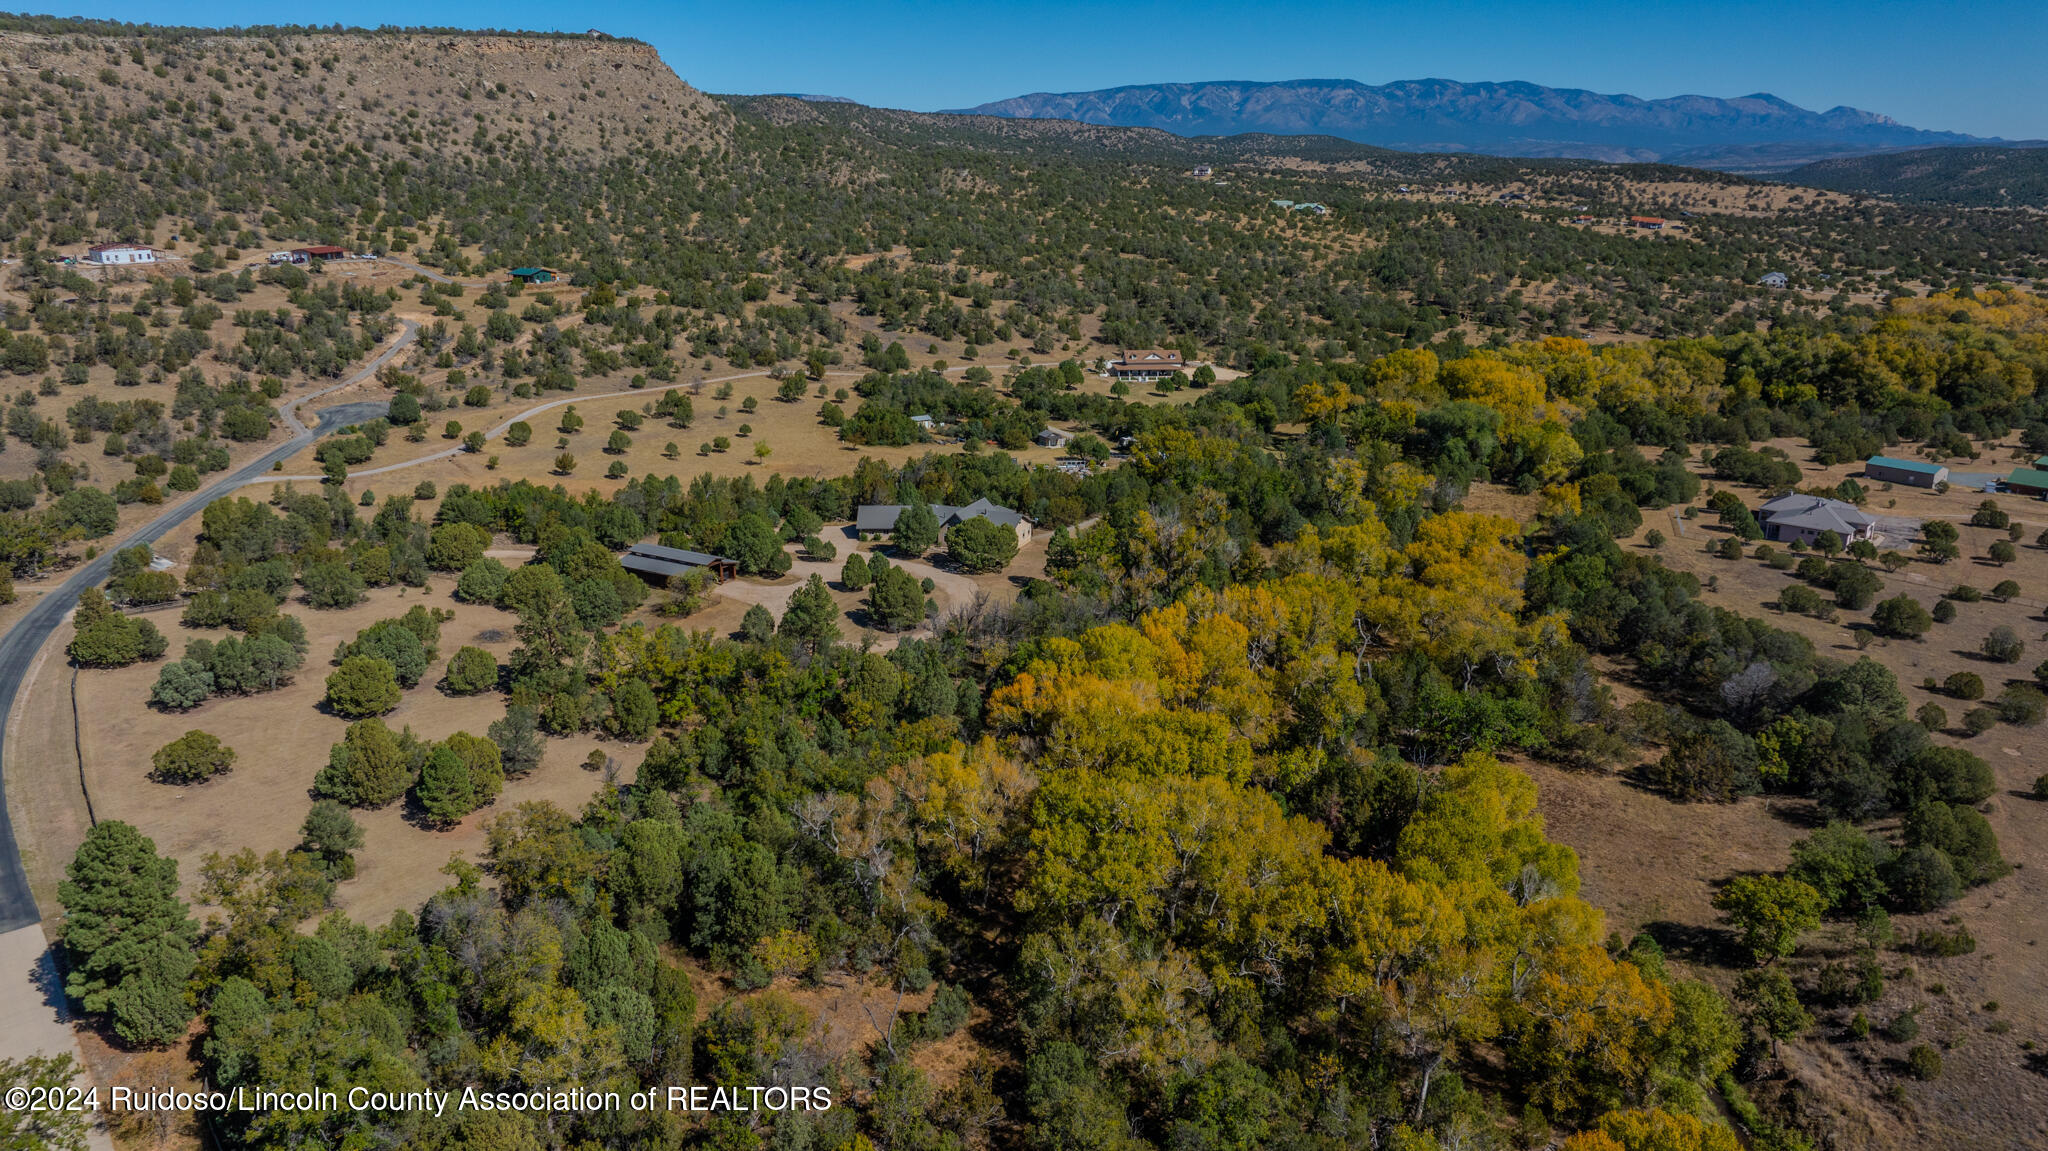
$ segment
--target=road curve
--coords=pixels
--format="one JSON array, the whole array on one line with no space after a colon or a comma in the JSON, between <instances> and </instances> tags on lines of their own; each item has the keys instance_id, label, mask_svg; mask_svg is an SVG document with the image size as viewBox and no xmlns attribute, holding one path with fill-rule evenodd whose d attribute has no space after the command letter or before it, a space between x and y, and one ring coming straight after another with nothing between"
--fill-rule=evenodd
<instances>
[{"instance_id":1,"label":"road curve","mask_svg":"<svg viewBox=\"0 0 2048 1151\"><path fill-rule=\"evenodd\" d=\"M365 381L415 339L418 328L412 321L402 321L403 333L351 378L287 403L281 413L293 436L102 551L41 600L0 639L0 796L4 796L6 734L14 703L37 654L71 610L82 591L107 579L114 555L119 549L156 541L210 503L267 476L274 464L293 455L331 427L324 416L310 429L299 418L298 409L307 402ZM31 892L5 804L0 801L0 934L37 923L42 919Z\"/></svg>"}]
</instances>

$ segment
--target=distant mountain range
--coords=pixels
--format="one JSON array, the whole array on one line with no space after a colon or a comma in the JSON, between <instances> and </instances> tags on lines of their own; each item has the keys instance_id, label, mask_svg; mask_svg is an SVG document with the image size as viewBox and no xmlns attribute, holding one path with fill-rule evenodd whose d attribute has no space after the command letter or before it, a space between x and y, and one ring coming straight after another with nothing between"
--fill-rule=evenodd
<instances>
[{"instance_id":1,"label":"distant mountain range","mask_svg":"<svg viewBox=\"0 0 2048 1151\"><path fill-rule=\"evenodd\" d=\"M1816 113L1765 93L1730 99L1686 95L1658 100L1517 82L1475 83L1426 79L1378 85L1346 80L1184 83L1128 86L1090 92L1027 95L955 111L1004 117L1072 119L1090 124L1157 128L1186 137L1245 133L1322 134L1406 152L1472 152L1521 157L1567 157L1619 162L1664 162L1742 172L1778 172L1828 158L1951 145L2001 143L1968 135L1911 128L1882 115L1843 106Z\"/></svg>"}]
</instances>

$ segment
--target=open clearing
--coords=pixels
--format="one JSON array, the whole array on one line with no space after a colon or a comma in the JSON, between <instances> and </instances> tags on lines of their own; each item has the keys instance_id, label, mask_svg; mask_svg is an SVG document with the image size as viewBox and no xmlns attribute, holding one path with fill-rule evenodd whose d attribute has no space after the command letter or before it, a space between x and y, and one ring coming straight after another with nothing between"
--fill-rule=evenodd
<instances>
[{"instance_id":1,"label":"open clearing","mask_svg":"<svg viewBox=\"0 0 2048 1151\"><path fill-rule=\"evenodd\" d=\"M1904 592L1929 607L1960 582L1986 589L2004 578L2018 581L2023 593L2011 602L1959 603L1956 619L1917 641L1873 639L1859 653L1856 631L1867 627L1868 612L1846 612L1834 623L1774 610L1779 592L1797 580L1749 556L1729 562L1706 552L1729 534L1709 514L1687 521L1676 510L1644 512L1645 527L1664 531L1663 563L1701 577L1704 601L1804 635L1824 654L1845 661L1865 654L1893 670L1913 710L1930 701L1945 708L1953 726L1935 741L1967 748L1992 764L1999 789L1982 807L2015 871L1934 915L1895 918L1898 937L1959 922L1978 940L1975 953L1949 958L1890 951L1883 957L1889 985L1883 1000L1864 1009L1875 1022L1920 1007L1921 1040L1942 1046L1946 1068L1940 1085L1917 1084L1902 1072L1907 1045L1846 1037L1849 1009L1819 1011L1816 1032L1785 1047L1785 1064L1838 1126L1841 1146L2035 1148L2048 1145L2048 1078L2040 1052L2048 1041L2048 805L2027 796L2035 777L2048 770L2048 726L2029 729L2003 724L1974 739L1960 731L1960 715L1970 704L1921 685L1963 670L1980 674L1994 696L2006 680L2032 682L2030 669L2048 655L2042 603L2048 600L2048 553L2030 543L2048 523L2048 506L2023 497L1874 486L1866 509L1880 516L1947 519L1960 525L1963 559L1942 566L1919 560L1884 579L1883 599ZM1727 805L1675 803L1630 783L1623 771L1575 772L1527 761L1552 835L1580 852L1585 897L1607 912L1612 930L1652 932L1682 969L1728 988L1739 971L1710 898L1720 883L1743 873L1782 870L1792 845L1821 821L1807 801L1754 798ZM2003 531L1963 526L1979 502L1989 497L2026 527L2018 561L2000 568L1982 557ZM1983 638L1999 625L2011 626L2030 646L2018 664L1995 664L1977 654ZM1802 445L1779 441L1813 486L1862 475L1860 462L1821 469ZM1852 953L1846 931L1832 924L1808 939L1807 953L1836 958ZM1618 697L1629 698L1656 685L1630 683L1630 667L1615 667ZM1880 546L1911 551L1917 541L1894 538ZM1754 489L1737 488L1752 508L1762 501ZM2003 448L1973 466L1991 471ZM1625 547L1645 548L1641 532ZM1896 834L1894 820L1873 829Z\"/></svg>"}]
</instances>

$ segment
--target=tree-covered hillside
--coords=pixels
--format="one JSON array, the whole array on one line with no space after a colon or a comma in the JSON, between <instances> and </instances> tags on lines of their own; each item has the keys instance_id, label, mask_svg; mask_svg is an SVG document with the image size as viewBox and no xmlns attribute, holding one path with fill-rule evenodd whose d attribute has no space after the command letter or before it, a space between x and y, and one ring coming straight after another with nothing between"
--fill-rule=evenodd
<instances>
[{"instance_id":1,"label":"tree-covered hillside","mask_svg":"<svg viewBox=\"0 0 2048 1151\"><path fill-rule=\"evenodd\" d=\"M1953 573L2016 563L2030 533L1994 500L1963 524L1896 513L1874 483L1807 474L1885 451L1942 460L2048 452L2048 304L1998 279L2039 275L2048 226L2035 214L1896 206L1663 168L1428 157L893 112L780 98L702 97L630 41L279 29L227 35L22 20L0 35L0 246L7 433L38 462L0 513L0 558L20 577L87 539L119 545L119 502L270 434L271 405L419 321L417 350L364 385L391 409L318 446L327 481L263 484L207 507L174 575L132 549L79 605L66 651L84 680L134 682L133 703L196 725L148 759L150 787L219 787L253 766L204 724L333 722L340 738L249 819L303 830L290 850L191 852L110 818L87 834L59 891L67 991L113 1044L216 1088L544 1093L530 1110L243 1110L205 1125L227 1147L786 1151L1404 1151L1561 1146L1569 1151L1724 1151L1855 1146L1879 1113L1896 1146L2010 1131L1971 1101L2030 1089L2031 1003L1919 1035L1936 965L1976 948L1965 920L2022 888L1985 804L2005 802L1979 734L2022 740L2048 713L2011 628L1983 642L1985 678L1901 679L1941 617L1988 600ZM631 400L608 433L551 410L560 441L708 418L712 372L775 370L775 403L818 405L841 475L646 473L550 477L348 485L397 428L423 443L428 413L526 403L597 384ZM1607 916L1583 895L1580 854L1549 835L1530 764L1611 780L1653 803L1743 806L1796 827L1776 856L1708 875L1716 923ZM758 592L872 503L906 505L894 539L713 631L701 578L648 587L617 556L644 541L726 556ZM933 504L1014 508L1043 533L1042 566L944 614L912 567L941 542ZM336 910L380 808L420 843L465 824L484 842L431 897L370 924ZM1799 489L1885 515L1884 538L1760 546L1754 503ZM831 1110L617 1108L601 1095L685 1085L830 1089ZM241 268L255 252L317 240L381 251L434 272L373 288L336 265ZM1783 586L1770 621L1684 567L1660 526L1763 568ZM1090 379L1094 361L1130 346L1174 347L1204 367L1137 396ZM510 800L553 740L591 750L586 804ZM93 280L54 259L115 236L155 241L177 262ZM1016 533L981 523L945 536L945 577L1003 568ZM1009 455L1054 424L1095 467L1028 467ZM507 658L449 634L426 589L450 586ZM413 597L315 653L328 614ZM137 472L108 491L71 472L81 447ZM1959 730L1908 692L1976 701ZM515 290L504 271L552 266L571 282ZM866 1016L860 1042L825 1042L846 1003ZM284 706L279 688L318 674L325 692ZM411 725L427 695L462 727ZM1964 527L2001 534L1963 569ZM122 607L180 600L164 627ZM1643 859L1677 849L1604 828Z\"/></svg>"}]
</instances>

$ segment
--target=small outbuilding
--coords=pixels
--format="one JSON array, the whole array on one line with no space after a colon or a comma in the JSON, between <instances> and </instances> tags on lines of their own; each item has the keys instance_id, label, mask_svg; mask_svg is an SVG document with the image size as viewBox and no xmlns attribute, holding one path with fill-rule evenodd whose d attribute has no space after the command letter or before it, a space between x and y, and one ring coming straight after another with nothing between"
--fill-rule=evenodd
<instances>
[{"instance_id":1,"label":"small outbuilding","mask_svg":"<svg viewBox=\"0 0 2048 1151\"><path fill-rule=\"evenodd\" d=\"M720 584L738 576L738 563L731 559L706 553L651 544L636 544L620 557L620 565L651 584L664 585L674 576L694 571L706 571Z\"/></svg>"},{"instance_id":2,"label":"small outbuilding","mask_svg":"<svg viewBox=\"0 0 2048 1151\"><path fill-rule=\"evenodd\" d=\"M1876 456L1866 460L1865 477L1877 481L1929 488L1948 482L1949 470L1944 466L1925 461L1906 460L1887 456Z\"/></svg>"}]
</instances>

